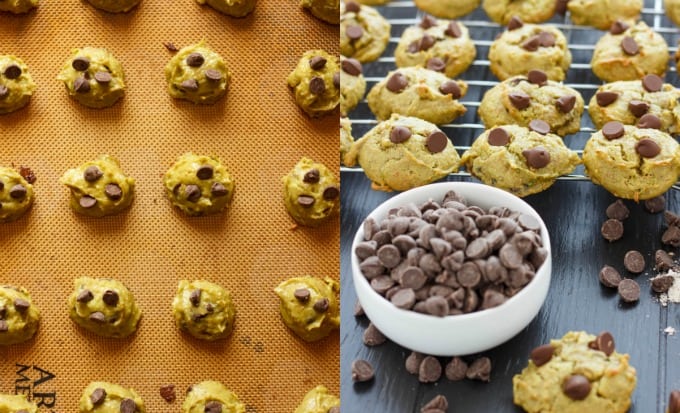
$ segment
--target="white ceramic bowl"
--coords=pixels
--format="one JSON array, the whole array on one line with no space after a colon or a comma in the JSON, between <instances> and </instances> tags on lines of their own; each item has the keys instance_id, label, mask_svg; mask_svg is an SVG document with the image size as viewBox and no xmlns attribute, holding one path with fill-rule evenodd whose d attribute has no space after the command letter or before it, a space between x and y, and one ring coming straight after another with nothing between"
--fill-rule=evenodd
<instances>
[{"instance_id":1,"label":"white ceramic bowl","mask_svg":"<svg viewBox=\"0 0 680 413\"><path fill-rule=\"evenodd\" d=\"M355 289L359 300L368 318L389 339L406 348L426 354L440 356L466 355L480 352L497 346L509 340L526 327L537 314L546 298L551 279L551 248L547 228L537 212L523 200L507 192L487 185L465 182L445 182L423 186L398 194L377 207L369 216L379 222L386 217L389 210L400 207L412 202L417 205L432 199L438 202L442 200L446 192L452 190L465 197L470 205L477 205L485 209L495 206L503 206L535 217L540 224L543 245L548 251L548 256L537 272L533 280L514 296L498 307L461 315L438 317L398 308L374 291L360 270L358 257L354 253L356 245L364 240L363 224L358 230L353 241L351 262Z\"/></svg>"}]
</instances>

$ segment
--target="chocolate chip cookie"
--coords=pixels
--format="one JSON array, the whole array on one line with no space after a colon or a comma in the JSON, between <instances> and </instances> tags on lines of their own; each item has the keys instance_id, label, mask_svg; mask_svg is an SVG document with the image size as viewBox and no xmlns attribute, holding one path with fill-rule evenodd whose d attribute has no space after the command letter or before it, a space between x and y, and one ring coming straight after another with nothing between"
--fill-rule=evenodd
<instances>
[{"instance_id":1,"label":"chocolate chip cookie","mask_svg":"<svg viewBox=\"0 0 680 413\"><path fill-rule=\"evenodd\" d=\"M82 105L93 108L103 108L112 106L124 95L125 85L125 77L122 66L118 60L110 53L106 49L90 47L72 49L71 57L65 63L57 79L63 82L69 95Z\"/></svg>"},{"instance_id":2,"label":"chocolate chip cookie","mask_svg":"<svg viewBox=\"0 0 680 413\"><path fill-rule=\"evenodd\" d=\"M311 227L319 226L338 214L340 206L340 187L338 179L325 165L316 162L304 156L283 179L283 198L286 209L290 215L298 224Z\"/></svg>"},{"instance_id":3,"label":"chocolate chip cookie","mask_svg":"<svg viewBox=\"0 0 680 413\"><path fill-rule=\"evenodd\" d=\"M246 408L244 404L240 402L237 395L220 382L214 381L204 381L190 386L185 399L182 405L182 413L194 413L198 412L211 413L246 413Z\"/></svg>"},{"instance_id":4,"label":"chocolate chip cookie","mask_svg":"<svg viewBox=\"0 0 680 413\"><path fill-rule=\"evenodd\" d=\"M665 12L668 17L671 21L677 25L680 25L680 0L664 0L664 4Z\"/></svg>"},{"instance_id":5,"label":"chocolate chip cookie","mask_svg":"<svg viewBox=\"0 0 680 413\"><path fill-rule=\"evenodd\" d=\"M374 61L383 53L389 41L391 25L388 22L377 10L369 6L361 5L354 1L341 2L340 9L340 51L342 55L354 58L363 63Z\"/></svg>"},{"instance_id":6,"label":"chocolate chip cookie","mask_svg":"<svg viewBox=\"0 0 680 413\"><path fill-rule=\"evenodd\" d=\"M354 143L354 139L352 135L352 125L350 119L346 117L342 117L340 120L340 160L342 164L345 164L345 157L350 150L353 143Z\"/></svg>"},{"instance_id":7,"label":"chocolate chip cookie","mask_svg":"<svg viewBox=\"0 0 680 413\"><path fill-rule=\"evenodd\" d=\"M28 70L27 66L22 60L15 56L11 55L0 55L0 114L10 113L22 108L28 104L36 88L36 86ZM0 2L0 8L1 6L3 2Z\"/></svg>"},{"instance_id":8,"label":"chocolate chip cookie","mask_svg":"<svg viewBox=\"0 0 680 413\"><path fill-rule=\"evenodd\" d=\"M12 222L18 219L26 213L31 207L34 201L34 195L33 186L18 172L14 169L0 166L0 223Z\"/></svg>"},{"instance_id":9,"label":"chocolate chip cookie","mask_svg":"<svg viewBox=\"0 0 680 413\"><path fill-rule=\"evenodd\" d=\"M231 74L223 58L202 41L197 44L184 47L175 54L166 65L165 72L168 92L172 98L188 100L196 104L213 104L225 95L231 78Z\"/></svg>"},{"instance_id":10,"label":"chocolate chip cookie","mask_svg":"<svg viewBox=\"0 0 680 413\"><path fill-rule=\"evenodd\" d=\"M507 24L513 16L517 16L522 20L529 23L536 23L548 20L555 14L557 2L554 0L484 0L482 6L485 11L491 20L501 24Z\"/></svg>"},{"instance_id":11,"label":"chocolate chip cookie","mask_svg":"<svg viewBox=\"0 0 680 413\"><path fill-rule=\"evenodd\" d=\"M317 386L306 394L300 404L293 413L318 413L322 412L326 413L340 413L340 398L329 393L328 389L322 385Z\"/></svg>"},{"instance_id":12,"label":"chocolate chip cookie","mask_svg":"<svg viewBox=\"0 0 680 413\"><path fill-rule=\"evenodd\" d=\"M632 25L639 19L643 4L643 0L568 0L567 6L572 22L577 25L592 26L601 30L608 30L618 19ZM668 0L663 0L666 4Z\"/></svg>"},{"instance_id":13,"label":"chocolate chip cookie","mask_svg":"<svg viewBox=\"0 0 680 413\"><path fill-rule=\"evenodd\" d=\"M364 96L366 88L366 81L363 75L363 68L361 64L358 60L341 56L340 61L341 70L340 75L341 84L340 91L340 110L341 116L345 116L357 106Z\"/></svg>"},{"instance_id":14,"label":"chocolate chip cookie","mask_svg":"<svg viewBox=\"0 0 680 413\"><path fill-rule=\"evenodd\" d=\"M230 294L223 286L204 280L196 280L191 282L187 280L180 280L176 295L173 301L173 315L178 328L189 333L195 338L212 341L228 337L233 330L236 310Z\"/></svg>"},{"instance_id":15,"label":"chocolate chip cookie","mask_svg":"<svg viewBox=\"0 0 680 413\"><path fill-rule=\"evenodd\" d=\"M145 413L146 409L143 400L135 390L122 387L122 386L108 382L96 381L89 384L83 391L79 404L79 413L94 413L95 411L99 413Z\"/></svg>"},{"instance_id":16,"label":"chocolate chip cookie","mask_svg":"<svg viewBox=\"0 0 680 413\"><path fill-rule=\"evenodd\" d=\"M5 285L0 287L0 345L10 345L20 343L31 339L37 331L40 319L40 313L37 307L33 303L29 293L25 288Z\"/></svg>"},{"instance_id":17,"label":"chocolate chip cookie","mask_svg":"<svg viewBox=\"0 0 680 413\"><path fill-rule=\"evenodd\" d=\"M424 12L440 18L451 19L459 18L468 14L475 10L480 4L482 0L414 0L415 6Z\"/></svg>"},{"instance_id":18,"label":"chocolate chip cookie","mask_svg":"<svg viewBox=\"0 0 680 413\"><path fill-rule=\"evenodd\" d=\"M200 4L206 4L220 12L233 17L244 17L253 11L256 4L256 0L195 0Z\"/></svg>"},{"instance_id":19,"label":"chocolate chip cookie","mask_svg":"<svg viewBox=\"0 0 680 413\"><path fill-rule=\"evenodd\" d=\"M337 57L331 55L323 50L311 50L304 53L295 69L287 76L287 84L293 90L297 104L309 117L319 117L332 113L339 105L341 93L341 82L340 65Z\"/></svg>"}]
</instances>

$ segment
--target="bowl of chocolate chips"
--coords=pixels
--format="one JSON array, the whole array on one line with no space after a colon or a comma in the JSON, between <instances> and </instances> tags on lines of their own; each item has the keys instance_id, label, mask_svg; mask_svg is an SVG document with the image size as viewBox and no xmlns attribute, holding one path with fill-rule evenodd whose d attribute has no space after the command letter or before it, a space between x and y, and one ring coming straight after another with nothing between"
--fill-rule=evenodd
<instances>
[{"instance_id":1,"label":"bowl of chocolate chips","mask_svg":"<svg viewBox=\"0 0 680 413\"><path fill-rule=\"evenodd\" d=\"M396 195L373 210L356 233L352 247L353 282L361 306L373 325L388 338L400 345L414 351L437 356L459 356L477 353L497 346L512 338L528 325L537 314L546 298L551 279L551 254L549 234L539 214L523 200L505 191L486 185L468 182L444 182L418 187Z\"/></svg>"}]
</instances>

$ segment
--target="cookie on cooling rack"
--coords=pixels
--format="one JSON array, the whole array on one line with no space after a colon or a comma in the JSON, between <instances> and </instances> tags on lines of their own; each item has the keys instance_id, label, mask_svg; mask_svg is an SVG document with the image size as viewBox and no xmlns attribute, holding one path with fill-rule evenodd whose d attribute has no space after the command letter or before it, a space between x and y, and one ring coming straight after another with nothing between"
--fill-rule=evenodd
<instances>
[{"instance_id":1,"label":"cookie on cooling rack","mask_svg":"<svg viewBox=\"0 0 680 413\"><path fill-rule=\"evenodd\" d=\"M575 25L591 26L601 30L607 30L618 20L624 21L631 24L638 20L643 6L643 0L569 0L567 3L567 8L570 13L571 20ZM668 0L663 1L668 4Z\"/></svg>"},{"instance_id":2,"label":"cookie on cooling rack","mask_svg":"<svg viewBox=\"0 0 680 413\"><path fill-rule=\"evenodd\" d=\"M443 74L419 67L404 67L388 73L385 79L374 85L367 96L368 105L378 120L386 120L394 113L406 116L413 116L437 124L447 123L464 114L467 109L458 101L467 91L467 84L462 81L451 80Z\"/></svg>"},{"instance_id":3,"label":"cookie on cooling rack","mask_svg":"<svg viewBox=\"0 0 680 413\"><path fill-rule=\"evenodd\" d=\"M526 22L533 23L537 23L549 20L555 14L558 2L554 0L484 0L482 6L489 18L495 22L502 24L508 24L511 19L515 16Z\"/></svg>"},{"instance_id":4,"label":"cookie on cooling rack","mask_svg":"<svg viewBox=\"0 0 680 413\"><path fill-rule=\"evenodd\" d=\"M345 157L350 150L352 145L354 141L352 134L352 125L350 119L346 117L342 117L340 120L340 160L342 164L345 164Z\"/></svg>"},{"instance_id":5,"label":"cookie on cooling rack","mask_svg":"<svg viewBox=\"0 0 680 413\"><path fill-rule=\"evenodd\" d=\"M355 1L342 2L340 8L340 51L342 55L354 58L363 63L374 61L383 53L389 41L391 26L389 22L374 8L360 4Z\"/></svg>"},{"instance_id":6,"label":"cookie on cooling rack","mask_svg":"<svg viewBox=\"0 0 680 413\"><path fill-rule=\"evenodd\" d=\"M568 48L566 38L560 30L552 26L524 23L519 19L515 17L510 21L506 30L497 39L493 41L489 49L488 58L490 62L490 69L501 81L515 75L525 75L531 70L535 69L544 71L551 80L560 81L564 80L572 60L572 56Z\"/></svg>"},{"instance_id":7,"label":"cookie on cooling rack","mask_svg":"<svg viewBox=\"0 0 680 413\"><path fill-rule=\"evenodd\" d=\"M392 0L356 0L358 3L371 6L377 6L384 5L390 2Z\"/></svg>"},{"instance_id":8,"label":"cookie on cooling rack","mask_svg":"<svg viewBox=\"0 0 680 413\"><path fill-rule=\"evenodd\" d=\"M671 21L677 25L680 25L680 0L664 0L665 13Z\"/></svg>"},{"instance_id":9,"label":"cookie on cooling rack","mask_svg":"<svg viewBox=\"0 0 680 413\"><path fill-rule=\"evenodd\" d=\"M567 148L560 136L548 132L550 126L545 122L535 119L528 128L515 125L502 125L486 131L476 139L471 147L463 155L461 161L469 173L487 184L507 191L521 197L540 192L550 187L559 176L571 173L580 162L577 153Z\"/></svg>"},{"instance_id":10,"label":"cookie on cooling rack","mask_svg":"<svg viewBox=\"0 0 680 413\"><path fill-rule=\"evenodd\" d=\"M452 19L458 18L467 15L476 9L480 4L482 0L414 0L416 7L423 11L439 18Z\"/></svg>"},{"instance_id":11,"label":"cookie on cooling rack","mask_svg":"<svg viewBox=\"0 0 680 413\"><path fill-rule=\"evenodd\" d=\"M404 30L395 50L395 62L398 67L421 66L431 70L442 72L447 76L453 78L465 71L472 63L476 56L476 49L470 37L466 26L456 21L438 20L426 15L418 25L409 27Z\"/></svg>"}]
</instances>

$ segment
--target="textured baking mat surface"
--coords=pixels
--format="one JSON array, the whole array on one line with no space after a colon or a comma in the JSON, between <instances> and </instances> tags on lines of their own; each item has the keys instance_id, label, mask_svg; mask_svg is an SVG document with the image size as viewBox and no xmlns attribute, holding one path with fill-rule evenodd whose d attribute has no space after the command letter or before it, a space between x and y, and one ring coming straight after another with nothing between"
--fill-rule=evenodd
<instances>
[{"instance_id":1,"label":"textured baking mat surface","mask_svg":"<svg viewBox=\"0 0 680 413\"><path fill-rule=\"evenodd\" d=\"M337 333L320 342L307 344L289 332L280 320L274 287L285 278L302 275L339 278L339 225L337 219L317 229L293 228L283 205L281 179L302 156L308 156L337 170L337 116L311 121L296 106L284 80L305 50L319 48L338 54L338 26L327 25L301 10L297 0L260 0L252 16L236 20L189 0L168 3L160 0L143 0L138 8L123 16L104 13L79 0L43 0L38 9L24 16L0 14L0 54L16 54L27 63L38 88L26 109L0 117L0 165L29 166L36 174L34 209L17 222L0 226L0 282L25 286L43 313L38 336L27 343L0 349L0 393L29 393L47 411L75 411L83 388L92 380L105 380L137 389L150 411L178 411L188 385L207 379L222 380L247 406L247 412L291 412L310 388L322 383L337 395L339 391L339 346ZM177 156L189 151L220 156L236 180L235 200L226 214L191 219L172 209L164 194L161 177ZM115 277L131 288L143 313L137 334L127 340L102 339L76 327L68 317L66 302L76 276ZM136 199L128 213L98 220L78 216L69 209L67 189L57 182L63 171L105 153L118 157L124 171L137 180ZM204 40L225 59L233 75L227 98L212 106L198 106L168 97L163 68L172 55L162 44L169 41L180 47ZM201 342L176 330L170 307L179 279L209 279L231 290L237 310L235 330L231 338L214 343ZM101 110L86 109L70 99L56 76L73 47L105 47L123 63L128 86L125 97L112 108ZM177 385L178 399L171 405L160 398L159 386L170 383Z\"/></svg>"}]
</instances>

